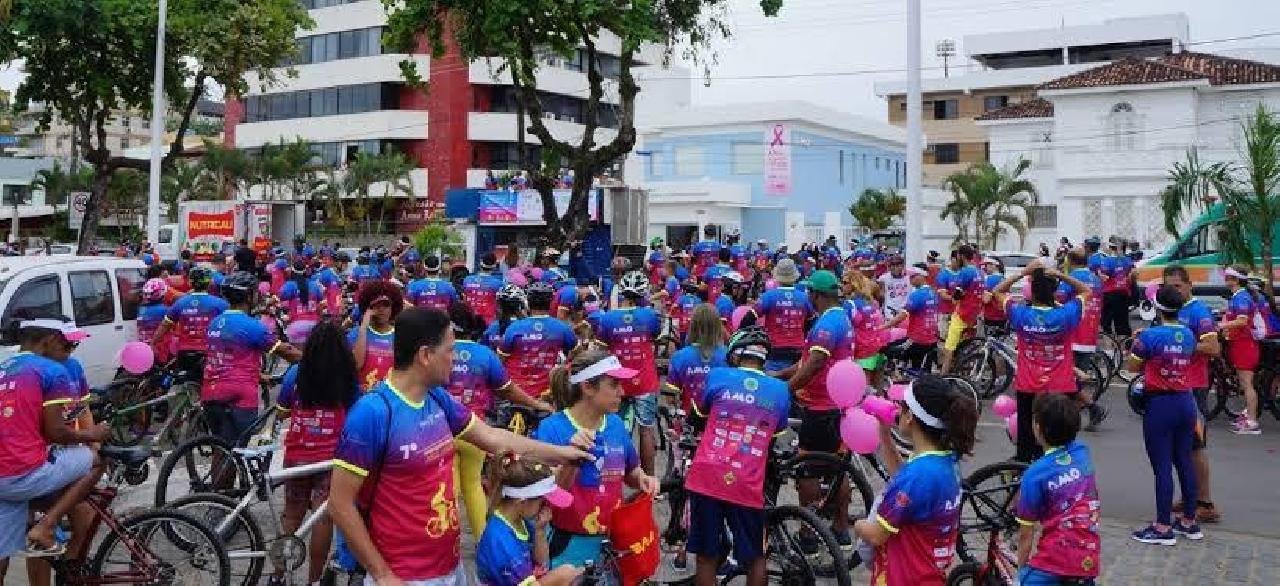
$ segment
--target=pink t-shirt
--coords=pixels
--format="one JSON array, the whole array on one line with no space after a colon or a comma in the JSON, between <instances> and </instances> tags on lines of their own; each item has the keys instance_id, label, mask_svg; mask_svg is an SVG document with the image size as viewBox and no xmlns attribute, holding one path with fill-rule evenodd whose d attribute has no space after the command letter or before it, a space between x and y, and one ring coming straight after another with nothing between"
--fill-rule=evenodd
<instances>
[{"instance_id":1,"label":"pink t-shirt","mask_svg":"<svg viewBox=\"0 0 1280 586\"><path fill-rule=\"evenodd\" d=\"M1035 307L1011 299L1005 303L1010 325L1017 336L1017 360L1014 387L1015 391L1030 392L1071 392L1077 389L1070 346L1073 332L1080 322L1082 309L1078 296L1060 307Z\"/></svg>"},{"instance_id":2,"label":"pink t-shirt","mask_svg":"<svg viewBox=\"0 0 1280 586\"><path fill-rule=\"evenodd\" d=\"M47 461L47 443L42 433L43 410L45 406L74 402L77 398L71 378L64 366L50 359L28 352L21 352L0 364L0 477L15 477L27 474L37 469Z\"/></svg>"},{"instance_id":3,"label":"pink t-shirt","mask_svg":"<svg viewBox=\"0 0 1280 586\"><path fill-rule=\"evenodd\" d=\"M686 485L690 491L730 503L757 509L763 508L763 488L770 450L770 443L775 432L786 423L790 406L790 393L785 383L756 370L722 367L711 369L700 397L695 398L700 412L707 414L707 423L689 472Z\"/></svg>"},{"instance_id":4,"label":"pink t-shirt","mask_svg":"<svg viewBox=\"0 0 1280 586\"><path fill-rule=\"evenodd\" d=\"M263 355L273 349L277 343L277 337L258 320L250 317L242 311L228 310L211 321L207 333L207 352L201 400L227 402L238 408L253 409L259 407L261 360Z\"/></svg>"}]
</instances>

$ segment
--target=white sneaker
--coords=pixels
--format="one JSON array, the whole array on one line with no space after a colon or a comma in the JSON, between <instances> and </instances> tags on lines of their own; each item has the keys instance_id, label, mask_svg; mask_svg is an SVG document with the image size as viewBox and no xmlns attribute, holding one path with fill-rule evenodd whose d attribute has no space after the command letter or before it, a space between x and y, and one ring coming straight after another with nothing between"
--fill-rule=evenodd
<instances>
[{"instance_id":1,"label":"white sneaker","mask_svg":"<svg viewBox=\"0 0 1280 586\"><path fill-rule=\"evenodd\" d=\"M1231 428L1231 432L1238 435L1261 435L1261 431L1260 426L1257 422L1243 416L1233 422Z\"/></svg>"}]
</instances>

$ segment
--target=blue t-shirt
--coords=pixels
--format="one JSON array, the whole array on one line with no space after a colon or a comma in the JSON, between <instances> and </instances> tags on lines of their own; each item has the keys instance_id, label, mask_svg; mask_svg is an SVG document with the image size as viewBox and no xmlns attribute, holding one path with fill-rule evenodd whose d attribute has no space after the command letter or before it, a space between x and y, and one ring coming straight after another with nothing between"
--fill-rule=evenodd
<instances>
[{"instance_id":1,"label":"blue t-shirt","mask_svg":"<svg viewBox=\"0 0 1280 586\"><path fill-rule=\"evenodd\" d=\"M879 524L893 534L883 546L876 549L871 583L914 584L942 584L953 557L960 519L961 488L956 458L951 452L924 452L912 456L889 481L875 515ZM887 581L889 569L892 569L892 582Z\"/></svg>"},{"instance_id":2,"label":"blue t-shirt","mask_svg":"<svg viewBox=\"0 0 1280 586\"><path fill-rule=\"evenodd\" d=\"M1050 308L1033 306L1010 299L1005 303L1011 330L1016 334L1018 343L1014 385L1015 390L1027 392L1071 392L1077 389L1073 368L1074 364L1071 353L1072 335L1082 319L1082 304L1078 297L1060 306Z\"/></svg>"},{"instance_id":3,"label":"blue t-shirt","mask_svg":"<svg viewBox=\"0 0 1280 586\"><path fill-rule=\"evenodd\" d=\"M411 281L406 289L406 300L414 306L419 308L438 309L447 312L453 303L457 302L459 298L457 293L451 282L437 278L424 278Z\"/></svg>"},{"instance_id":4,"label":"blue t-shirt","mask_svg":"<svg viewBox=\"0 0 1280 586\"><path fill-rule=\"evenodd\" d=\"M1184 325L1179 324L1164 324L1145 329L1135 336L1131 351L1133 355L1145 361L1144 368L1146 391L1151 392L1189 391L1192 387L1187 375L1198 340L1194 333Z\"/></svg>"},{"instance_id":5,"label":"blue t-shirt","mask_svg":"<svg viewBox=\"0 0 1280 586\"><path fill-rule=\"evenodd\" d=\"M27 352L20 352L0 364L0 417L4 417L0 432L0 477L10 478L24 475L38 468L47 461L48 445L42 431L43 411L45 407L55 405L69 405L79 398L74 393L69 375L64 365L42 356Z\"/></svg>"},{"instance_id":6,"label":"blue t-shirt","mask_svg":"<svg viewBox=\"0 0 1280 586\"><path fill-rule=\"evenodd\" d=\"M207 293L194 292L182 296L169 308L166 319L173 324L178 343L177 350L182 351L194 351L205 352L207 344L206 335L210 322L217 316L229 309L229 305L224 299Z\"/></svg>"},{"instance_id":7,"label":"blue t-shirt","mask_svg":"<svg viewBox=\"0 0 1280 586\"><path fill-rule=\"evenodd\" d=\"M278 342L277 337L260 321L239 310L229 310L210 321L207 333L207 350L201 401L232 402L236 408L253 409L258 408L261 362L262 356L274 349Z\"/></svg>"},{"instance_id":8,"label":"blue t-shirt","mask_svg":"<svg viewBox=\"0 0 1280 586\"><path fill-rule=\"evenodd\" d=\"M147 343L152 342L156 331L164 321L169 311L169 307L161 302L152 302L140 305L137 318L137 330L138 340Z\"/></svg>"},{"instance_id":9,"label":"blue t-shirt","mask_svg":"<svg viewBox=\"0 0 1280 586\"><path fill-rule=\"evenodd\" d=\"M613 309L591 318L598 339L608 345L610 350L625 367L638 370L640 374L630 379L621 381L625 395L630 397L646 395L659 390L659 382L656 370L654 341L660 332L660 320L654 310L646 307Z\"/></svg>"},{"instance_id":10,"label":"blue t-shirt","mask_svg":"<svg viewBox=\"0 0 1280 586\"><path fill-rule=\"evenodd\" d=\"M493 512L486 523L484 532L476 546L475 560L478 580L482 586L528 586L536 581L536 568L533 558L530 536L534 531L532 525L526 520L509 521L500 512Z\"/></svg>"},{"instance_id":11,"label":"blue t-shirt","mask_svg":"<svg viewBox=\"0 0 1280 586\"><path fill-rule=\"evenodd\" d=\"M453 368L448 389L452 396L479 417L486 418L493 404L493 393L509 385L510 381L506 368L495 352L488 347L473 341L465 340L457 340L454 349Z\"/></svg>"},{"instance_id":12,"label":"blue t-shirt","mask_svg":"<svg viewBox=\"0 0 1280 586\"><path fill-rule=\"evenodd\" d=\"M510 376L525 393L536 398L550 390L549 379L550 371L559 364L561 354L567 354L577 345L578 341L571 328L563 321L547 316L532 316L512 322L506 329L499 351L502 355L511 357Z\"/></svg>"},{"instance_id":13,"label":"blue t-shirt","mask_svg":"<svg viewBox=\"0 0 1280 586\"><path fill-rule=\"evenodd\" d=\"M1089 448L1079 441L1073 441L1064 446L1052 449L1029 466L1022 476L1016 510L1018 522L1025 525L1040 523L1042 530L1036 551L1029 563L1033 568L1059 576L1082 577L1097 577L1101 559L1099 527L1100 505Z\"/></svg>"},{"instance_id":14,"label":"blue t-shirt","mask_svg":"<svg viewBox=\"0 0 1280 586\"><path fill-rule=\"evenodd\" d=\"M583 462L579 467L575 482L568 490L574 497L572 505L564 509L553 509L552 524L556 529L572 533L591 535L603 534L608 526L614 511L621 502L625 477L639 465L638 454L624 423L617 415L607 414L596 432L593 450L595 462ZM534 438L543 442L558 445L569 445L571 439L582 427L565 411L560 411L545 419L535 431Z\"/></svg>"},{"instance_id":15,"label":"blue t-shirt","mask_svg":"<svg viewBox=\"0 0 1280 586\"><path fill-rule=\"evenodd\" d=\"M681 406L687 413L691 412L694 399L701 396L708 374L712 368L727 366L727 349L722 345L712 350L708 359L704 359L702 349L695 345L689 345L679 350L670 357L666 386L681 392Z\"/></svg>"}]
</instances>

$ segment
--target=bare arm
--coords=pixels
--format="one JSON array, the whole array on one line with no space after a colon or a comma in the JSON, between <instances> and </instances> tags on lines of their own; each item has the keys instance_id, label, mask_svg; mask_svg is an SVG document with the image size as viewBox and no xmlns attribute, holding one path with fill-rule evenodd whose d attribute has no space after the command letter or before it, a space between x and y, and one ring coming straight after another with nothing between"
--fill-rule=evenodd
<instances>
[{"instance_id":1,"label":"bare arm","mask_svg":"<svg viewBox=\"0 0 1280 586\"><path fill-rule=\"evenodd\" d=\"M1221 351L1221 342L1217 332L1210 332L1200 337L1197 343L1196 352L1207 356L1214 357L1220 355Z\"/></svg>"},{"instance_id":2,"label":"bare arm","mask_svg":"<svg viewBox=\"0 0 1280 586\"><path fill-rule=\"evenodd\" d=\"M476 446L489 453L499 454L509 452L517 453L541 461L550 465L558 465L581 461L590 458L589 450L591 446L576 443L577 435L573 445L563 446L548 444L518 435L507 430L493 427L475 418L467 430L458 437Z\"/></svg>"},{"instance_id":3,"label":"bare arm","mask_svg":"<svg viewBox=\"0 0 1280 586\"><path fill-rule=\"evenodd\" d=\"M1025 566L1032 554L1035 535L1035 525L1026 523L1019 521L1020 526L1019 530L1017 546L1017 565L1020 567Z\"/></svg>"},{"instance_id":4,"label":"bare arm","mask_svg":"<svg viewBox=\"0 0 1280 586\"><path fill-rule=\"evenodd\" d=\"M335 524L342 532L347 541L348 546L366 570L369 576L379 583L387 582L395 583L397 579L390 567L374 545L365 523L355 505L358 493L364 481L363 477L347 469L335 467L332 472L330 491L329 514Z\"/></svg>"},{"instance_id":5,"label":"bare arm","mask_svg":"<svg viewBox=\"0 0 1280 586\"><path fill-rule=\"evenodd\" d=\"M367 354L367 340L371 313L366 312L359 327L356 340L352 349L357 368L363 368Z\"/></svg>"},{"instance_id":6,"label":"bare arm","mask_svg":"<svg viewBox=\"0 0 1280 586\"><path fill-rule=\"evenodd\" d=\"M302 358L302 351L292 344L283 342L278 344L272 349L271 353L278 355L289 363L296 363Z\"/></svg>"},{"instance_id":7,"label":"bare arm","mask_svg":"<svg viewBox=\"0 0 1280 586\"><path fill-rule=\"evenodd\" d=\"M1072 286L1077 295L1081 298L1082 302L1087 301L1093 292L1088 285L1068 274L1060 272L1055 269L1049 269L1048 274L1059 278Z\"/></svg>"},{"instance_id":8,"label":"bare arm","mask_svg":"<svg viewBox=\"0 0 1280 586\"><path fill-rule=\"evenodd\" d=\"M804 358L795 369L795 373L790 379L788 385L791 391L795 391L803 388L823 369L830 357L824 349L811 348Z\"/></svg>"},{"instance_id":9,"label":"bare arm","mask_svg":"<svg viewBox=\"0 0 1280 586\"><path fill-rule=\"evenodd\" d=\"M549 413L555 410L551 405L544 401L532 397L527 394L513 382L509 382L508 384L494 391L499 396L515 404L535 410Z\"/></svg>"},{"instance_id":10,"label":"bare arm","mask_svg":"<svg viewBox=\"0 0 1280 586\"><path fill-rule=\"evenodd\" d=\"M63 409L65 402L54 402L43 406L41 414L41 434L51 443L60 445L85 444L91 444L101 442L109 436L109 427L104 424L99 424L83 429L77 430L66 423L63 418Z\"/></svg>"},{"instance_id":11,"label":"bare arm","mask_svg":"<svg viewBox=\"0 0 1280 586\"><path fill-rule=\"evenodd\" d=\"M854 532L858 538L876 547L882 546L894 534L876 520L876 513L873 511L870 518L857 520L854 525Z\"/></svg>"}]
</instances>

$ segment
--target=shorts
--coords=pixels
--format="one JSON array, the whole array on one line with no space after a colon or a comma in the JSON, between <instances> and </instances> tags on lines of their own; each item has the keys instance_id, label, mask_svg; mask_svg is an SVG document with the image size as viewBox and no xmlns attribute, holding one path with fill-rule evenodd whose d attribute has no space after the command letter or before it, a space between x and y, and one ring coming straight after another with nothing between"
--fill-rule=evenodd
<instances>
[{"instance_id":1,"label":"shorts","mask_svg":"<svg viewBox=\"0 0 1280 586\"><path fill-rule=\"evenodd\" d=\"M658 405L657 400L658 393L654 392L642 396L628 397L624 398L622 404L622 412L631 411L636 425L650 428L656 426L657 420Z\"/></svg>"},{"instance_id":2,"label":"shorts","mask_svg":"<svg viewBox=\"0 0 1280 586\"><path fill-rule=\"evenodd\" d=\"M784 370L796 364L801 356L803 351L799 348L772 348L765 363L765 372L776 372Z\"/></svg>"},{"instance_id":3,"label":"shorts","mask_svg":"<svg viewBox=\"0 0 1280 586\"><path fill-rule=\"evenodd\" d=\"M841 450L841 442L839 430L841 415L840 410L820 411L803 410L801 414L802 423L798 432L799 447L802 451L836 453Z\"/></svg>"},{"instance_id":4,"label":"shorts","mask_svg":"<svg viewBox=\"0 0 1280 586\"><path fill-rule=\"evenodd\" d=\"M1025 565L1018 571L1017 583L1023 586L1092 586L1097 583L1095 578L1077 577L1066 577L1057 575Z\"/></svg>"},{"instance_id":5,"label":"shorts","mask_svg":"<svg viewBox=\"0 0 1280 586\"><path fill-rule=\"evenodd\" d=\"M0 477L0 558L7 558L18 552L26 549L26 534L28 525L29 501L54 494L89 474L95 457L92 451L86 445L52 449L49 459L38 468L22 476Z\"/></svg>"},{"instance_id":6,"label":"shorts","mask_svg":"<svg viewBox=\"0 0 1280 586\"><path fill-rule=\"evenodd\" d=\"M764 555L764 530L767 516L763 509L750 508L696 493L689 493L690 521L687 549L696 555L718 559L725 557L731 550L735 561L743 565L749 564Z\"/></svg>"},{"instance_id":7,"label":"shorts","mask_svg":"<svg viewBox=\"0 0 1280 586\"><path fill-rule=\"evenodd\" d=\"M566 564L582 568L589 562L599 564L605 535L586 535L564 532L550 526L547 537L550 560L550 567L554 568Z\"/></svg>"},{"instance_id":8,"label":"shorts","mask_svg":"<svg viewBox=\"0 0 1280 586\"><path fill-rule=\"evenodd\" d=\"M206 420L212 434L234 447L242 447L249 440L249 434L258 418L258 413L256 409L239 408L223 402L209 401L203 403Z\"/></svg>"},{"instance_id":9,"label":"shorts","mask_svg":"<svg viewBox=\"0 0 1280 586\"><path fill-rule=\"evenodd\" d=\"M1193 431L1194 435L1193 439L1192 450L1202 450L1207 448L1207 425L1203 413L1197 409L1197 415L1195 424L1193 426ZM1204 396L1204 391L1193 391L1193 396Z\"/></svg>"},{"instance_id":10,"label":"shorts","mask_svg":"<svg viewBox=\"0 0 1280 586\"><path fill-rule=\"evenodd\" d=\"M285 501L302 502L307 503L314 507L318 507L328 499L331 474L324 473L289 479L284 481ZM283 463L285 468L308 464L311 462L296 462L288 461Z\"/></svg>"},{"instance_id":11,"label":"shorts","mask_svg":"<svg viewBox=\"0 0 1280 586\"><path fill-rule=\"evenodd\" d=\"M1255 371L1260 361L1260 346L1257 341L1250 338L1228 340L1226 346L1226 357L1230 365L1238 371Z\"/></svg>"},{"instance_id":12,"label":"shorts","mask_svg":"<svg viewBox=\"0 0 1280 586\"><path fill-rule=\"evenodd\" d=\"M873 355L856 361L863 370L872 371L879 369L884 363L886 359L884 354L878 353Z\"/></svg>"},{"instance_id":13,"label":"shorts","mask_svg":"<svg viewBox=\"0 0 1280 586\"><path fill-rule=\"evenodd\" d=\"M964 332L971 326L962 319L957 316L952 316L948 323L944 345L944 349L948 351L955 351L963 339Z\"/></svg>"},{"instance_id":14,"label":"shorts","mask_svg":"<svg viewBox=\"0 0 1280 586\"><path fill-rule=\"evenodd\" d=\"M466 586L471 583L466 572L464 564L460 563L446 575L434 578L419 580L402 580L403 586ZM363 582L364 586L376 586L376 581L370 576L366 575Z\"/></svg>"}]
</instances>

